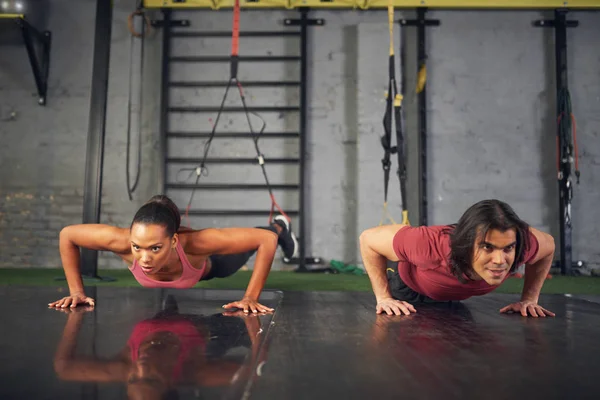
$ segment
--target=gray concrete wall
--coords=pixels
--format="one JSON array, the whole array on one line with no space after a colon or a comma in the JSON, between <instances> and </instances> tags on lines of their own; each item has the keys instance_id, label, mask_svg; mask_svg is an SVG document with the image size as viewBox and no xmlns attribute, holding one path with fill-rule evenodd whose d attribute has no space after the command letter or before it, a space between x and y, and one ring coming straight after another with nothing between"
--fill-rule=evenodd
<instances>
[{"instance_id":1,"label":"gray concrete wall","mask_svg":"<svg viewBox=\"0 0 600 400\"><path fill-rule=\"evenodd\" d=\"M429 224L453 223L471 203L494 196L508 202L532 225L558 235L558 206L555 158L554 64L552 31L532 27L532 20L551 16L536 12L430 12L428 17L441 19L443 25L428 30L428 164ZM23 47L4 45L0 71L0 266L59 266L57 239L61 226L81 221L85 150L88 126L95 8L94 1L69 2L53 0L48 15L48 26L54 36L48 105L40 108L35 101L33 81ZM387 76L388 38L386 12L317 11L311 16L325 18L326 26L311 28L309 53L308 166L308 255L360 263L356 240L363 229L380 223L383 196L380 143ZM115 1L106 141L102 222L127 226L136 208L158 189L156 179L161 155L157 154L160 75L160 31L147 38L145 50L141 183L132 203L128 200L124 175L129 74L130 38L125 23L135 1ZM593 41L598 36L597 13L576 12L569 17L580 20L580 27L569 30L569 79L576 119L582 178L574 193L574 258L594 262L598 253L594 240L597 234L595 201L598 189L598 108L600 101L600 51ZM409 217L416 224L416 164L415 28L407 28L408 93L404 101L409 165ZM270 208L267 192L252 192L196 192L194 208ZM298 38L272 38L262 42L241 38L240 55L299 55ZM299 65L291 64L240 64L240 80L298 79ZM264 182L259 166L211 166L203 182ZM178 39L173 48L176 55L229 55L229 39ZM299 100L297 88L247 88L248 105L297 105ZM225 80L230 72L226 64L173 65L172 79ZM242 14L242 30L284 29L281 19L298 15L293 11L255 11ZM174 105L219 105L223 89L173 89L170 94ZM209 30L231 25L231 12L177 12L174 16L192 20L192 29ZM254 157L252 140L217 139L212 142L211 157ZM191 226L264 225L266 217L231 217L192 217ZM263 139L260 148L266 156L297 157L298 139ZM210 114L194 116L179 114L170 117L170 130L210 131ZM297 131L297 113L261 113L269 131ZM204 140L172 139L169 143L169 155L181 156L201 155ZM295 166L268 164L268 175L272 183L297 183L299 170ZM400 220L400 200L394 157L388 203L394 219ZM242 131L246 126L242 114L228 114L220 121L218 131ZM298 198L295 192L274 192L283 209L297 209ZM168 191L180 207L186 207L190 192ZM121 263L112 256L102 254L101 267L121 267ZM137 101L135 97L133 143L137 141ZM139 45L133 44L134 70L138 70ZM169 180L175 180L179 165L169 168ZM240 101L236 92L229 93L232 103ZM135 174L135 145L131 170ZM135 86L139 85L139 74L134 73ZM396 48L401 30L396 27Z\"/></svg>"},{"instance_id":2,"label":"gray concrete wall","mask_svg":"<svg viewBox=\"0 0 600 400\"><path fill-rule=\"evenodd\" d=\"M0 70L0 236L0 267L55 267L61 265L58 250L58 233L63 226L82 222L86 143L89 123L95 19L95 0L77 1L56 0L48 3L46 25L37 27L52 31L51 64L47 106L38 106L36 90L25 48L21 42L2 44ZM144 88L144 106L140 109L138 98L133 98L131 169L132 177L136 171L139 109L143 111L142 122L143 154L139 187L131 203L127 195L125 176L125 157L130 54L133 54L134 72L139 68L139 43L134 43L132 52L126 16L135 8L135 0L114 1L110 65L101 222L126 226L139 205L155 192L157 128L158 86L155 81L159 66L155 61L160 58L160 37L156 35L147 39L145 54L147 58ZM123 266L121 262L109 254L101 253L99 266ZM134 91L139 85L139 73L133 79Z\"/></svg>"}]
</instances>

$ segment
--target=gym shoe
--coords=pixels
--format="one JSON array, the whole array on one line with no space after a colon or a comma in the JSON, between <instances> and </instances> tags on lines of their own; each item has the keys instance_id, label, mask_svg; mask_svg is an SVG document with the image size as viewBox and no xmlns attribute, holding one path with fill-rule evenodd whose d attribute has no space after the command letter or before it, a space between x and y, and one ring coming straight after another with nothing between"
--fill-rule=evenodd
<instances>
[{"instance_id":1,"label":"gym shoe","mask_svg":"<svg viewBox=\"0 0 600 400\"><path fill-rule=\"evenodd\" d=\"M299 244L295 235L291 229L291 224L285 216L279 215L274 218L273 223L275 223L282 227L282 230L279 235L278 243L282 250L284 254L284 261L289 261L293 258L297 256Z\"/></svg>"}]
</instances>

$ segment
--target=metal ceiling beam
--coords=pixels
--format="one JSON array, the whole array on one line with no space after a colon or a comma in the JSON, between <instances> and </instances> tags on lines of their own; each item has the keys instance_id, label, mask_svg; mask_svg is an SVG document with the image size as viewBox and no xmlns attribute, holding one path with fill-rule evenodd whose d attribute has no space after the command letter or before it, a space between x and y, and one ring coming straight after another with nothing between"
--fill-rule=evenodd
<instances>
[{"instance_id":1,"label":"metal ceiling beam","mask_svg":"<svg viewBox=\"0 0 600 400\"><path fill-rule=\"evenodd\" d=\"M600 9L600 2L596 0L392 0L396 9L425 7L431 9L553 9L559 8L578 9ZM266 8L281 9L293 9L301 7L331 9L384 9L388 7L388 0L250 0L242 0L241 7L248 9L262 9ZM233 7L234 0L144 0L144 8L213 9L225 9Z\"/></svg>"}]
</instances>

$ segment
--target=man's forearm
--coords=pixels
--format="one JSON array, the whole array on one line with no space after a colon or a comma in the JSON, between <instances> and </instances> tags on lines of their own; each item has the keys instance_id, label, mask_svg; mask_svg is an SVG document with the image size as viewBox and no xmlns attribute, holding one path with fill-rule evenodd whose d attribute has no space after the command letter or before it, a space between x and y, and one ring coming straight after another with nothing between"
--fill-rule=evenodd
<instances>
[{"instance_id":1,"label":"man's forearm","mask_svg":"<svg viewBox=\"0 0 600 400\"><path fill-rule=\"evenodd\" d=\"M367 243L361 243L361 253L365 269L370 279L373 291L377 301L378 302L384 299L392 297L389 287L386 271L387 263L387 259L370 248Z\"/></svg>"},{"instance_id":2,"label":"man's forearm","mask_svg":"<svg viewBox=\"0 0 600 400\"><path fill-rule=\"evenodd\" d=\"M550 255L541 259L534 264L526 265L525 270L524 286L522 292L521 301L531 301L537 303L539 298L539 296L545 280L550 270L552 264L553 256Z\"/></svg>"}]
</instances>

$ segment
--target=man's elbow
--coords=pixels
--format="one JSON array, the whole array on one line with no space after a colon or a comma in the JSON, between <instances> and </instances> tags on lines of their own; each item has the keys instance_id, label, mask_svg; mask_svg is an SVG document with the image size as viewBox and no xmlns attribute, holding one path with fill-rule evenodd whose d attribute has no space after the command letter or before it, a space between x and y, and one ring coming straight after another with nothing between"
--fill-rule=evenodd
<instances>
[{"instance_id":1,"label":"man's elbow","mask_svg":"<svg viewBox=\"0 0 600 400\"><path fill-rule=\"evenodd\" d=\"M551 264L554 258L555 250L555 242L553 236L545 233L541 233L543 234L537 235L538 247L537 253L535 257L531 262L531 264L536 264L540 263L545 265L547 264Z\"/></svg>"},{"instance_id":2,"label":"man's elbow","mask_svg":"<svg viewBox=\"0 0 600 400\"><path fill-rule=\"evenodd\" d=\"M369 246L371 242L375 228L369 228L362 231L359 237L359 243L361 247Z\"/></svg>"},{"instance_id":3,"label":"man's elbow","mask_svg":"<svg viewBox=\"0 0 600 400\"><path fill-rule=\"evenodd\" d=\"M543 245L543 250L544 257L546 257L553 258L554 256L556 247L554 238L553 236L549 234L545 234L544 236Z\"/></svg>"}]
</instances>

